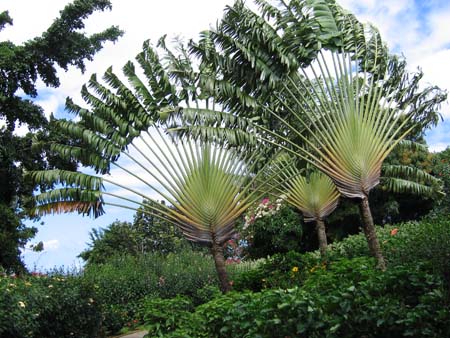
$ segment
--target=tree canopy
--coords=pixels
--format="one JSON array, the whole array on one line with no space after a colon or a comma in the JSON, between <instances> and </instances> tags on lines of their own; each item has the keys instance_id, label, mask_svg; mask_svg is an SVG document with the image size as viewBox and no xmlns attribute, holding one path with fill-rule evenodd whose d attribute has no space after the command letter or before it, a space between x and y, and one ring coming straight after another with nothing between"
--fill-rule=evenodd
<instances>
[{"instance_id":1,"label":"tree canopy","mask_svg":"<svg viewBox=\"0 0 450 338\"><path fill-rule=\"evenodd\" d=\"M70 170L76 170L77 164L73 161L63 161L49 149L49 143L53 140L71 142L54 128L54 118L47 119L42 108L32 100L38 96L37 82L38 78L48 87L58 87L60 83L57 73L57 67L67 70L71 65L84 72L85 62L92 59L108 40L114 42L123 34L117 26L112 26L100 32L90 35L83 32L84 22L93 12L111 9L110 0L76 0L66 6L44 33L21 44L16 44L10 41L0 41L0 120L4 122L0 130L0 204L7 217L0 224L0 265L9 270L23 271L23 264L20 259L20 249L36 232L35 228L26 227L23 222L25 218L25 210L33 205L31 197L33 192L38 186L22 175L26 171L58 167ZM0 31L7 25L12 25L13 21L6 10L0 14ZM26 125L30 132L23 136L19 136L14 132L18 125Z\"/></svg>"}]
</instances>

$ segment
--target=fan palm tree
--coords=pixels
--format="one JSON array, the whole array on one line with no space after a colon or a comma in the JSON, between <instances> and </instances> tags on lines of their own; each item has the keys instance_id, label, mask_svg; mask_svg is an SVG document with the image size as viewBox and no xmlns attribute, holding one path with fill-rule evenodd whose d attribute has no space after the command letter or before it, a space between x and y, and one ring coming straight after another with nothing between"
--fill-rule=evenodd
<instances>
[{"instance_id":1,"label":"fan palm tree","mask_svg":"<svg viewBox=\"0 0 450 338\"><path fill-rule=\"evenodd\" d=\"M300 146L277 132L272 133L282 141L291 144L292 148L283 147L288 151L312 164L333 180L341 194L347 197L359 199L364 231L372 254L376 257L379 267L384 270L385 264L376 235L369 204L369 193L380 181L382 163L398 142L404 138L412 128L403 130L410 116L398 110L388 97L382 97L384 78L375 76L367 70L367 63L364 68L352 56L358 53L356 49L355 54L331 52L326 56L321 52L316 64L311 66L308 71L303 70L303 78L292 79L289 75L286 80L290 85L284 85L285 92L279 94L280 103L303 125L312 127L309 132L301 134L288 122L275 113L274 117L279 119L292 133L296 133L303 140L305 145ZM298 101L295 108L285 104L284 95ZM375 61L373 67L378 67Z\"/></svg>"},{"instance_id":2,"label":"fan palm tree","mask_svg":"<svg viewBox=\"0 0 450 338\"><path fill-rule=\"evenodd\" d=\"M379 182L383 162L396 145L417 126L413 99L406 102L402 99L414 85L409 86L407 79L397 74L390 74L387 51L376 28L361 24L354 17L335 4L319 0L310 1L294 0L280 3L281 9L267 1L257 0L261 7L263 15L252 12L241 2L230 8L216 30L202 34L203 42L193 46L193 53L201 58L203 64L215 65L220 75L209 80L218 87L217 94L228 93L234 94L233 100L223 100L231 109L238 108L241 119L252 122L251 131L258 130L260 143L271 144L310 163L331 178L343 196L359 200L364 232L372 255L376 257L379 267L384 270L385 262L376 235L369 204L369 193ZM401 191L405 188L418 192L427 190L425 186L412 184L395 178L388 181L391 188ZM186 128L182 126L189 133L203 133L205 128L195 126ZM229 90L230 84L245 91L236 93ZM260 118L254 118L248 111L259 111ZM386 171L387 174L399 173L398 169ZM236 121L235 112L231 111L232 121ZM215 134L208 130L211 135L218 137L220 130ZM399 82L403 85L397 88Z\"/></svg>"},{"instance_id":3,"label":"fan palm tree","mask_svg":"<svg viewBox=\"0 0 450 338\"><path fill-rule=\"evenodd\" d=\"M186 76L176 76L168 71L171 65L163 64L155 50L146 42L141 53L136 58L145 76L144 82L136 73L134 64L129 62L122 69L132 88L127 87L111 69L107 70L103 78L107 85L101 84L94 75L82 90L82 96L90 108L85 110L68 99L66 108L80 116L79 122L58 120L58 128L73 140L70 144L53 144L51 149L63 157L77 160L86 167L92 168L97 174L91 174L58 170L30 173L33 179L40 184L55 183L64 187L37 195L35 213L42 215L51 213L74 212L97 217L104 213L104 205L111 205L136 210L143 205L143 200L154 201L145 210L178 226L189 240L206 244L211 247L222 291L229 291L223 256L222 245L234 234L234 222L245 209L263 196L265 192L255 183L258 176L255 170L257 151L244 157L213 142L200 142L186 137L166 140L159 127L163 125L168 112L187 112L208 109L216 113L214 102L192 85L193 79ZM119 172L140 184L140 188L135 188L107 174ZM132 164L131 168L121 162L122 158ZM159 203L156 199L168 201L168 205ZM119 188L127 193L114 192ZM184 64L185 69L189 70L190 64Z\"/></svg>"},{"instance_id":4,"label":"fan palm tree","mask_svg":"<svg viewBox=\"0 0 450 338\"><path fill-rule=\"evenodd\" d=\"M251 205L261 198L265 193L255 185L258 175L250 175L252 168L235 152L207 144L184 140L176 144L170 143L156 130L148 133L149 141L142 137L143 145L134 147L140 157L126 150L121 152L139 166L142 172L137 173L118 163L112 162L121 172L142 183L142 189L134 189L111 178L59 170L55 171L33 172L32 176L38 183L53 182L64 183L69 186L77 186L57 189L36 196L37 205L34 212L39 215L76 211L86 214L100 215L104 205L109 205L136 210L139 206L143 206L142 198L149 200L151 195L156 193L170 204L168 205L153 200L152 204L145 204L149 212L179 227L188 240L208 245L211 249L222 291L226 292L230 290L224 263L223 246L235 233L234 225L237 218ZM114 192L114 187L122 189L125 193ZM137 198L127 197L129 192Z\"/></svg>"},{"instance_id":5,"label":"fan palm tree","mask_svg":"<svg viewBox=\"0 0 450 338\"><path fill-rule=\"evenodd\" d=\"M315 222L319 245L319 248L322 258L326 258L327 242L326 229L324 219L335 210L338 204L339 193L331 179L327 176L315 170L306 177L291 163L284 162L276 166L278 175L281 183L276 190L284 197L285 201L297 208L303 213L305 222Z\"/></svg>"}]
</instances>

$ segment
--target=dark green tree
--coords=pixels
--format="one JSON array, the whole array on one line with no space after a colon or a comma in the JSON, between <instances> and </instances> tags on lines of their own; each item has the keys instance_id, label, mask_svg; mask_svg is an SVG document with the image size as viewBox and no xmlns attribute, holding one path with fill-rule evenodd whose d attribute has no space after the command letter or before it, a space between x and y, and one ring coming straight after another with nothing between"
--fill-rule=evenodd
<instances>
[{"instance_id":1,"label":"dark green tree","mask_svg":"<svg viewBox=\"0 0 450 338\"><path fill-rule=\"evenodd\" d=\"M151 252L165 254L178 251L190 245L176 226L156 216L154 211L147 206L154 204L152 201L145 201L143 205L137 209L133 222L123 222L117 220L104 229L93 228L90 234L90 239L89 248L83 251L79 256L89 264L103 264L113 257L119 255L126 255L137 256Z\"/></svg>"},{"instance_id":2,"label":"dark green tree","mask_svg":"<svg viewBox=\"0 0 450 338\"><path fill-rule=\"evenodd\" d=\"M244 240L246 240L248 245L245 250L252 259L264 258L279 253L285 253L291 251L302 252L302 247L303 231L306 228L299 213L291 207L283 205L278 212L273 215L268 215L254 220L246 229L241 231Z\"/></svg>"},{"instance_id":3,"label":"dark green tree","mask_svg":"<svg viewBox=\"0 0 450 338\"><path fill-rule=\"evenodd\" d=\"M134 241L132 225L130 222L124 222L117 220L104 229L93 228L90 233L90 243L88 244L89 248L81 252L79 256L89 264L102 264L107 262L109 258L122 254L137 255L137 249Z\"/></svg>"},{"instance_id":4,"label":"dark green tree","mask_svg":"<svg viewBox=\"0 0 450 338\"><path fill-rule=\"evenodd\" d=\"M188 241L184 238L182 232L175 225L156 216L157 212L145 206L150 205L154 206L154 202L148 200L144 202L144 206L139 207L134 217L133 226L138 246L138 251L142 253L149 252L157 252L165 254L171 252L175 252L189 245Z\"/></svg>"},{"instance_id":5,"label":"dark green tree","mask_svg":"<svg viewBox=\"0 0 450 338\"><path fill-rule=\"evenodd\" d=\"M49 144L52 140L65 141L53 128L54 119L47 120L41 107L32 101L38 94L36 83L39 78L48 87L58 87L60 83L57 73L57 67L67 70L70 65L84 71L86 60L90 61L107 41L116 41L123 33L118 27L112 26L101 32L89 36L83 32L84 22L93 12L111 9L111 3L107 0L75 0L61 11L60 15L42 35L29 40L20 45L9 41L0 41L0 118L4 123L0 130L0 207L4 216L0 224L0 266L11 271L23 271L19 248L24 246L28 240L34 236L37 230L33 227L26 227L23 222L26 216L24 211L32 205L31 194L38 186L23 177L24 171L57 167L75 171L77 166L74 161L62 161L50 151ZM7 25L12 25L13 21L6 10L0 14L0 31ZM18 125L27 125L29 132L26 136L18 136L14 132Z\"/></svg>"},{"instance_id":6,"label":"dark green tree","mask_svg":"<svg viewBox=\"0 0 450 338\"><path fill-rule=\"evenodd\" d=\"M435 203L428 217L435 218L443 217L450 215L450 147L447 147L446 149L433 155L431 162L431 173L441 179L443 184L443 190L446 195L444 197L439 203Z\"/></svg>"}]
</instances>

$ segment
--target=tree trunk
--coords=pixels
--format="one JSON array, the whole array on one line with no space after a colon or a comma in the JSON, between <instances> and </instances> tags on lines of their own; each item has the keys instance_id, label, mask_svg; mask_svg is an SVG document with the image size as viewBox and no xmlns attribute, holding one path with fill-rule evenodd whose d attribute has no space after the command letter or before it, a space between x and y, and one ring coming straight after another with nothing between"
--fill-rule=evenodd
<instances>
[{"instance_id":1,"label":"tree trunk","mask_svg":"<svg viewBox=\"0 0 450 338\"><path fill-rule=\"evenodd\" d=\"M375 230L375 228L369 204L368 198L367 196L361 200L360 206L360 210L363 221L363 229L367 240L371 255L375 257L377 261L377 267L382 270L386 270L386 264L379 243Z\"/></svg>"},{"instance_id":2,"label":"tree trunk","mask_svg":"<svg viewBox=\"0 0 450 338\"><path fill-rule=\"evenodd\" d=\"M322 260L326 258L327 242L327 240L325 226L323 220L317 218L316 223L316 228L319 244L319 248Z\"/></svg>"},{"instance_id":3,"label":"tree trunk","mask_svg":"<svg viewBox=\"0 0 450 338\"><path fill-rule=\"evenodd\" d=\"M215 234L212 237L212 243L211 252L214 258L215 265L218 276L220 287L221 293L226 293L230 291L231 287L228 281L227 273L225 267L225 261L223 253L223 248L221 244L216 241Z\"/></svg>"}]
</instances>

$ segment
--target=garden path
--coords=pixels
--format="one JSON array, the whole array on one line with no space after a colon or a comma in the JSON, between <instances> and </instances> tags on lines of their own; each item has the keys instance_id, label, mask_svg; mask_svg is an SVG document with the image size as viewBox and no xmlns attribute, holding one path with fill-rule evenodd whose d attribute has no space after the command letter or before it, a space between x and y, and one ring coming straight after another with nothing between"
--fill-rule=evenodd
<instances>
[{"instance_id":1,"label":"garden path","mask_svg":"<svg viewBox=\"0 0 450 338\"><path fill-rule=\"evenodd\" d=\"M145 331L136 331L138 332L134 332L134 333L121 336L119 337L122 338L143 338L144 336L147 332Z\"/></svg>"}]
</instances>

